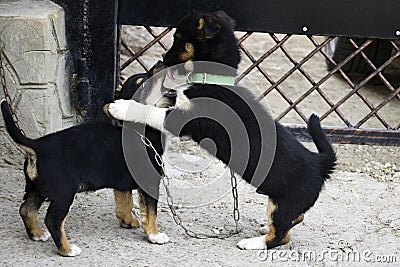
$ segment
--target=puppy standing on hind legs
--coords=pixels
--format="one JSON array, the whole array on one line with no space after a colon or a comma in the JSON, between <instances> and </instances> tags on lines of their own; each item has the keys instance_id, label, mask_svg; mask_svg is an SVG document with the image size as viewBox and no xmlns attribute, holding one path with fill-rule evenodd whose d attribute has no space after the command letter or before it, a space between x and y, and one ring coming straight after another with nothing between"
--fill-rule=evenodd
<instances>
[{"instance_id":1,"label":"puppy standing on hind legs","mask_svg":"<svg viewBox=\"0 0 400 267\"><path fill-rule=\"evenodd\" d=\"M270 137L261 135L259 122L253 113L254 109L267 120L272 120L269 114L250 93L246 94L247 89L239 86L221 86L217 84L208 83L204 81L193 82L182 92L177 95L176 103L186 103L173 109L159 108L141 104L131 100L119 100L109 105L109 113L117 119L143 123L163 132L169 132L177 136L188 136L198 143L207 138L212 139L217 149L216 157L226 164L233 170L241 175L243 179L257 187L257 193L269 195L268 209L269 227L268 233L259 237L244 239L236 245L242 249L258 249L271 248L288 243L290 239L290 229L303 220L305 212L312 207L317 199L325 181L333 171L336 164L336 155L321 127L319 118L312 114L308 122L308 129L319 153L309 151L284 127L279 122L273 121L276 134L275 144L268 143ZM232 19L222 12L210 13L195 12L182 19L177 26L172 47L165 55L164 62L168 67L189 61L207 61L225 64L236 70L240 59L239 50L232 26ZM213 114L224 114L223 106L229 106L241 120L247 132L250 149L247 167L243 170L236 163L231 161L232 151L242 146L242 141L231 143L230 137L223 125L233 125L231 120L219 125L206 118L207 111L211 110L206 101L196 101L197 98L216 100L221 103L220 107L213 106ZM262 152L270 145L276 145L275 152L269 172L265 174L261 183L253 184L253 176L257 172L258 164L263 165ZM195 63L193 72L203 77L210 77L207 68L197 68ZM219 76L232 76L235 71L215 69ZM173 78L174 67L167 71L169 78ZM181 71L178 66L175 71Z\"/></svg>"}]
</instances>

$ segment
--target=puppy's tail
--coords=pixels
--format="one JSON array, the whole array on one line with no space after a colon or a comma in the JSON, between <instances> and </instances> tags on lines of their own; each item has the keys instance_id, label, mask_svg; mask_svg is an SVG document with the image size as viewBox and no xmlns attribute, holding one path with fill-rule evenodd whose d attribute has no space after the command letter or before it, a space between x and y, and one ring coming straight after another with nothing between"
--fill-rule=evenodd
<instances>
[{"instance_id":1,"label":"puppy's tail","mask_svg":"<svg viewBox=\"0 0 400 267\"><path fill-rule=\"evenodd\" d=\"M5 125L7 131L11 137L22 149L31 154L35 154L34 149L35 145L34 144L34 140L30 139L23 135L19 129L17 127L12 116L11 112L10 107L7 101L5 99L1 101L1 110L2 112Z\"/></svg>"},{"instance_id":2,"label":"puppy's tail","mask_svg":"<svg viewBox=\"0 0 400 267\"><path fill-rule=\"evenodd\" d=\"M320 120L318 116L314 114L312 114L309 119L308 124L308 130L320 154L322 167L321 170L321 175L326 179L328 179L335 168L337 159L336 154L332 146L327 137L323 131L320 124Z\"/></svg>"}]
</instances>

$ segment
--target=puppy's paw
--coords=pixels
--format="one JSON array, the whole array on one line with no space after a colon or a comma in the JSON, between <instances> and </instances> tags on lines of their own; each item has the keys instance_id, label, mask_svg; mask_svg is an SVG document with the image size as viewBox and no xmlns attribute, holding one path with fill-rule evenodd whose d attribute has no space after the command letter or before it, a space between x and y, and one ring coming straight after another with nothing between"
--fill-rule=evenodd
<instances>
[{"instance_id":1,"label":"puppy's paw","mask_svg":"<svg viewBox=\"0 0 400 267\"><path fill-rule=\"evenodd\" d=\"M109 112L109 105L111 104L105 104L103 107L103 111L105 114L105 115L111 119L112 119L112 117L110 113Z\"/></svg>"},{"instance_id":2,"label":"puppy's paw","mask_svg":"<svg viewBox=\"0 0 400 267\"><path fill-rule=\"evenodd\" d=\"M43 242L48 240L51 236L51 234L46 230L40 235L35 235L37 236L33 235L31 238L32 240L37 241L41 241Z\"/></svg>"},{"instance_id":3,"label":"puppy's paw","mask_svg":"<svg viewBox=\"0 0 400 267\"><path fill-rule=\"evenodd\" d=\"M160 233L156 234L149 234L148 236L149 240L151 243L160 244L164 244L169 242L169 237L164 233Z\"/></svg>"},{"instance_id":4,"label":"puppy's paw","mask_svg":"<svg viewBox=\"0 0 400 267\"><path fill-rule=\"evenodd\" d=\"M108 111L111 116L119 120L125 120L125 118L127 114L129 108L132 103L136 103L134 101L126 100L119 99L119 100L114 101L114 103L112 103L108 104Z\"/></svg>"},{"instance_id":5,"label":"puppy's paw","mask_svg":"<svg viewBox=\"0 0 400 267\"><path fill-rule=\"evenodd\" d=\"M244 250L261 250L266 249L265 236L264 234L263 236L245 239L244 239L239 242L238 241L237 247Z\"/></svg>"},{"instance_id":6,"label":"puppy's paw","mask_svg":"<svg viewBox=\"0 0 400 267\"><path fill-rule=\"evenodd\" d=\"M122 228L126 228L129 229L134 228L138 228L140 227L140 223L139 223L138 219L137 219L132 216L129 220L123 219L119 219L119 223Z\"/></svg>"},{"instance_id":7,"label":"puppy's paw","mask_svg":"<svg viewBox=\"0 0 400 267\"><path fill-rule=\"evenodd\" d=\"M69 251L65 253L64 252L60 252L59 251L60 255L67 257L74 257L80 255L81 251L82 251L78 246L74 245L71 244L71 247Z\"/></svg>"}]
</instances>

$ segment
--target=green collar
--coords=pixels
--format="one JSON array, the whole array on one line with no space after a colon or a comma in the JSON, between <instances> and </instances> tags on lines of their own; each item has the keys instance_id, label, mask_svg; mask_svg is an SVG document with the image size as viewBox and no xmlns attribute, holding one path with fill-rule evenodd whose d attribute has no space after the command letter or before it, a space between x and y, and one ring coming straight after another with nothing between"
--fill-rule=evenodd
<instances>
[{"instance_id":1,"label":"green collar","mask_svg":"<svg viewBox=\"0 0 400 267\"><path fill-rule=\"evenodd\" d=\"M190 73L187 78L187 83L192 84L210 84L226 86L234 86L235 84L235 77L233 76L218 75L206 73Z\"/></svg>"}]
</instances>

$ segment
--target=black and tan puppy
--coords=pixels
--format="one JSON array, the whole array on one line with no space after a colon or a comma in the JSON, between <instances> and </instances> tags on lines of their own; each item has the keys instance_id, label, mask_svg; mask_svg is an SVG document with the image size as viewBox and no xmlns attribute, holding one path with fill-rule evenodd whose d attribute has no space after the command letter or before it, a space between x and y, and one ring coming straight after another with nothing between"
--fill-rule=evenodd
<instances>
[{"instance_id":1,"label":"black and tan puppy","mask_svg":"<svg viewBox=\"0 0 400 267\"><path fill-rule=\"evenodd\" d=\"M138 189L141 219L145 232L148 236L150 242L161 244L168 242L169 238L166 234L158 232L156 224L158 200L154 196L158 192L161 170L154 160L154 152L147 148L147 152L152 161L142 165L141 169L134 172L145 178L155 191L150 194L138 186L131 174L125 161L122 145L122 128L116 127L107 122L98 122L81 125L64 130L33 140L22 135L15 125L7 102L4 99L1 103L1 108L7 131L12 138L26 153L26 158L24 169L26 180L26 191L20 211L27 232L31 239L38 241L46 241L51 235L56 245L59 253L63 256L78 256L82 250L75 245L71 245L68 241L64 229L65 220L76 193L84 191L92 191L104 188L113 188L116 202L116 215L121 226L126 228L139 227L139 222L132 214L133 203L132 196L132 189ZM138 99L146 103L162 107L171 106L170 98L163 97L158 88L158 91L150 92ZM163 149L160 132L147 126L146 137L150 139L159 154L163 154ZM45 200L51 201L45 219L45 224L49 232L40 228L37 218L39 209ZM133 133L129 137L135 145L130 147L138 157L143 157L144 145L137 134Z\"/></svg>"},{"instance_id":2,"label":"black and tan puppy","mask_svg":"<svg viewBox=\"0 0 400 267\"><path fill-rule=\"evenodd\" d=\"M225 86L215 84L221 79L209 82L206 78L216 74L226 76L223 80L233 80L228 76L234 76L240 60L239 49L233 31L233 20L223 12L211 13L195 12L183 18L177 27L172 48L165 54L164 63L168 66L193 61L208 61L226 64L232 68L215 69L213 74L207 67L200 69L194 64L193 73L204 79L192 81L183 92L178 92L175 109L156 108L129 100L120 100L110 104L109 111L114 118L139 123L143 123L167 133L189 136L198 143L205 139L210 139L214 142L216 149L215 155L248 182L257 187L257 192L270 196L267 209L269 231L262 236L244 239L237 244L240 249L260 249L271 248L288 243L290 239L290 229L303 220L305 212L313 206L319 195L325 180L329 178L336 164L335 152L321 128L319 118L315 115L311 116L308 123L308 129L319 153L310 152L285 128L279 123L272 120L269 114L246 88L233 85ZM230 134L236 131L233 116L220 117L226 110L228 106L240 120L240 124L244 126L248 138L235 141ZM260 118L271 121L276 135L266 136L262 134L264 128L268 131L268 125L264 126ZM225 119L224 126L233 127L231 133L219 123L206 117L210 114ZM254 177L260 175L259 168L268 164L271 159L270 168L258 182L254 183ZM240 164L240 152L245 143L250 147L242 156L246 161L244 170ZM275 149L275 155L269 159L263 156L263 152ZM169 71L166 79L173 79L174 71ZM182 72L182 68L175 67L176 72ZM211 101L199 101L207 98ZM219 103L212 106L209 103Z\"/></svg>"}]
</instances>

